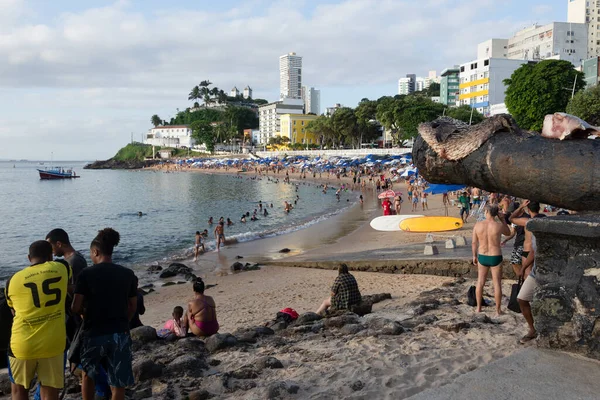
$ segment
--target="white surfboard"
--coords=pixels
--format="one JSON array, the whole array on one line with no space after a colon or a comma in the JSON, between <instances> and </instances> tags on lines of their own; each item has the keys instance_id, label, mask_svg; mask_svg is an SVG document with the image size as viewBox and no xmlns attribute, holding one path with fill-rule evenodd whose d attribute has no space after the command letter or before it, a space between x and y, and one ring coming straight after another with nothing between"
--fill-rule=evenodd
<instances>
[{"instance_id":1,"label":"white surfboard","mask_svg":"<svg viewBox=\"0 0 600 400\"><path fill-rule=\"evenodd\" d=\"M378 231L401 231L400 226L400 222L410 218L423 217L423 215L394 215L390 216L383 216L375 218L370 222L372 228Z\"/></svg>"}]
</instances>

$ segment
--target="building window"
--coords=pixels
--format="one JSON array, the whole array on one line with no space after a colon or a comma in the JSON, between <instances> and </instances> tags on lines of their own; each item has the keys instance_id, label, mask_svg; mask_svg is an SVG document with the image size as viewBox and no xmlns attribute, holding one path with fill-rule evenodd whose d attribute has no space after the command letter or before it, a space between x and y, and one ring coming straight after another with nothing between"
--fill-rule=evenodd
<instances>
[{"instance_id":1,"label":"building window","mask_svg":"<svg viewBox=\"0 0 600 400\"><path fill-rule=\"evenodd\" d=\"M304 125L304 121L301 121L301 125Z\"/></svg>"},{"instance_id":2,"label":"building window","mask_svg":"<svg viewBox=\"0 0 600 400\"><path fill-rule=\"evenodd\" d=\"M293 124L294 125L296 125L296 121L294 119Z\"/></svg>"},{"instance_id":3,"label":"building window","mask_svg":"<svg viewBox=\"0 0 600 400\"><path fill-rule=\"evenodd\" d=\"M460 72L464 72L465 71L465 67L463 66L460 67Z\"/></svg>"},{"instance_id":4,"label":"building window","mask_svg":"<svg viewBox=\"0 0 600 400\"><path fill-rule=\"evenodd\" d=\"M488 60L484 60L484 66L488 66L489 64L489 58Z\"/></svg>"}]
</instances>

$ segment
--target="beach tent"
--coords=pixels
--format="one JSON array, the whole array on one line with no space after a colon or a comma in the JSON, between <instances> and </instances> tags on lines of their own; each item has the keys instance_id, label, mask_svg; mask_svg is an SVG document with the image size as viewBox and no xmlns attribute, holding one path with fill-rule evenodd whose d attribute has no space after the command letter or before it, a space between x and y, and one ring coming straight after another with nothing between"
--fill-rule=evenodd
<instances>
[{"instance_id":1,"label":"beach tent","mask_svg":"<svg viewBox=\"0 0 600 400\"><path fill-rule=\"evenodd\" d=\"M436 184L431 184L426 190L425 188L425 192L433 195L437 194L441 194L454 191L458 191L464 189L466 185L456 185Z\"/></svg>"}]
</instances>

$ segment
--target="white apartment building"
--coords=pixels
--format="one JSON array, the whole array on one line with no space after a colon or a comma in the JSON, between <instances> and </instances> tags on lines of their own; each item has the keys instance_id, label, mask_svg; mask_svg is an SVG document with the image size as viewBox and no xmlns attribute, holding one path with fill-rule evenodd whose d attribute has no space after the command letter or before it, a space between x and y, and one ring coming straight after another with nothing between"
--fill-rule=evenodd
<instances>
[{"instance_id":1,"label":"white apartment building","mask_svg":"<svg viewBox=\"0 0 600 400\"><path fill-rule=\"evenodd\" d=\"M295 99L302 99L302 56L297 56L295 52L293 52L279 57L280 73L280 99L282 100L286 98Z\"/></svg>"},{"instance_id":2,"label":"white apartment building","mask_svg":"<svg viewBox=\"0 0 600 400\"><path fill-rule=\"evenodd\" d=\"M591 57L600 56L600 0L568 0L568 23L579 23L587 25L587 54L580 55L582 59L593 58Z\"/></svg>"},{"instance_id":3,"label":"white apartment building","mask_svg":"<svg viewBox=\"0 0 600 400\"><path fill-rule=\"evenodd\" d=\"M588 35L586 23L579 23L554 22L546 25L534 25L518 32L508 40L508 59L517 59L538 61L548 59L553 59L570 61L575 66L580 66L582 61L586 59L587 51L587 39Z\"/></svg>"},{"instance_id":4,"label":"white apartment building","mask_svg":"<svg viewBox=\"0 0 600 400\"><path fill-rule=\"evenodd\" d=\"M460 65L459 82L460 95L456 105L469 105L488 117L491 113L491 106L494 105L504 103L506 88L503 81L511 76L513 72L528 61L522 60L511 60L503 58L490 58L486 59L479 59L466 63Z\"/></svg>"},{"instance_id":5,"label":"white apartment building","mask_svg":"<svg viewBox=\"0 0 600 400\"><path fill-rule=\"evenodd\" d=\"M315 89L312 87L308 87L304 86L302 89L302 97L304 101L305 111L306 114L311 113L318 115L320 115L320 90Z\"/></svg>"},{"instance_id":6,"label":"white apartment building","mask_svg":"<svg viewBox=\"0 0 600 400\"><path fill-rule=\"evenodd\" d=\"M490 39L486 41L479 44L477 50L477 59L496 58L507 58L508 54L507 50L508 48L508 39L499 39Z\"/></svg>"},{"instance_id":7,"label":"white apartment building","mask_svg":"<svg viewBox=\"0 0 600 400\"><path fill-rule=\"evenodd\" d=\"M195 141L192 137L192 129L187 125L174 125L172 126L161 126L150 129L146 137L146 144L157 146L170 147L176 148L183 147L191 148L195 145Z\"/></svg>"},{"instance_id":8,"label":"white apartment building","mask_svg":"<svg viewBox=\"0 0 600 400\"><path fill-rule=\"evenodd\" d=\"M280 101L267 104L260 106L258 114L259 118L259 134L260 138L257 143L266 144L270 138L280 134L280 116L283 114L304 114L304 101L301 99L294 99L286 98Z\"/></svg>"},{"instance_id":9,"label":"white apartment building","mask_svg":"<svg viewBox=\"0 0 600 400\"><path fill-rule=\"evenodd\" d=\"M410 94L414 92L416 87L416 75L414 74L407 74L405 78L400 78L398 82L398 93L401 95L406 95Z\"/></svg>"},{"instance_id":10,"label":"white apartment building","mask_svg":"<svg viewBox=\"0 0 600 400\"><path fill-rule=\"evenodd\" d=\"M231 89L229 96L232 97L236 97L240 95L240 91L234 86L235 87Z\"/></svg>"}]
</instances>

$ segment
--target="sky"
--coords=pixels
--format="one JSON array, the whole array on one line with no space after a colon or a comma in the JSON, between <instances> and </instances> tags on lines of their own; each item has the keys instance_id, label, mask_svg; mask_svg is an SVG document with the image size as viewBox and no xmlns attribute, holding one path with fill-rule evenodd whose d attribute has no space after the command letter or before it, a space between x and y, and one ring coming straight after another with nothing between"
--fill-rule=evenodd
<instances>
[{"instance_id":1,"label":"sky","mask_svg":"<svg viewBox=\"0 0 600 400\"><path fill-rule=\"evenodd\" d=\"M477 44L490 38L506 38L527 25L567 20L567 0L325 0L242 0L118 0L0 0L0 159L45 160L53 153L56 160L92 160L109 158L132 138L139 141L151 127L150 118L154 113L166 120L192 104L187 99L190 89L206 78L227 92L233 87L253 87L253 97L276 101L279 93L279 56L292 51L303 57L303 84L321 89L321 110L336 103L353 107L362 99L397 94L397 80L409 73L425 76L429 70L441 70L476 58Z\"/></svg>"}]
</instances>

